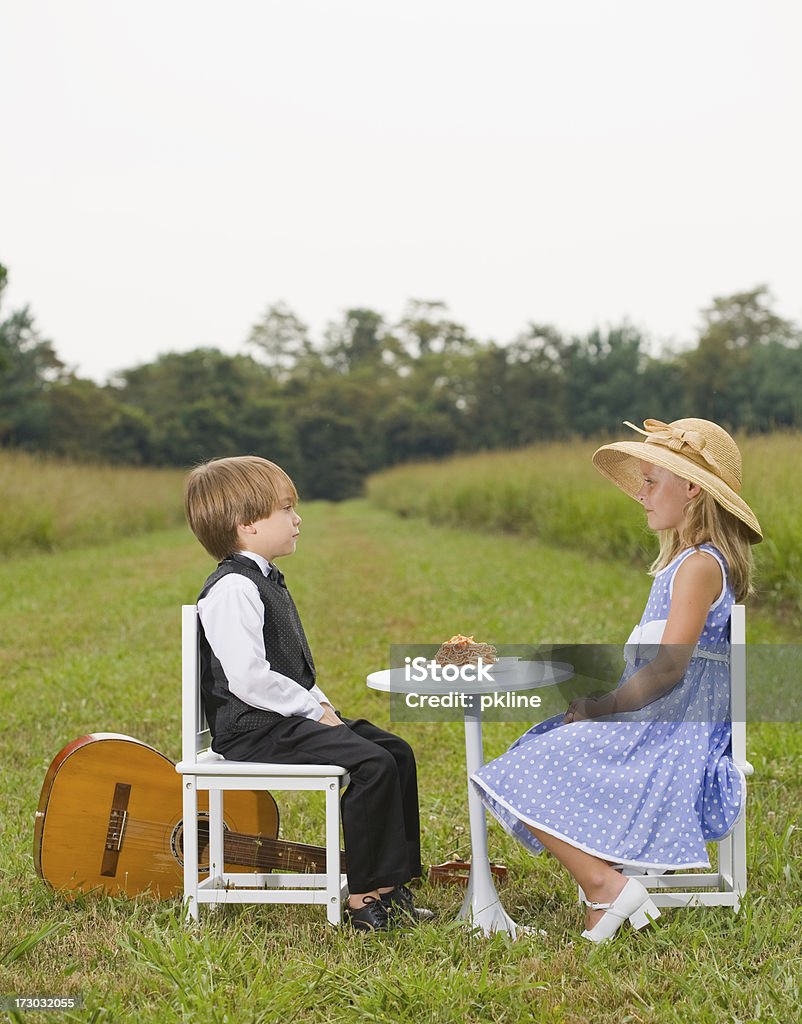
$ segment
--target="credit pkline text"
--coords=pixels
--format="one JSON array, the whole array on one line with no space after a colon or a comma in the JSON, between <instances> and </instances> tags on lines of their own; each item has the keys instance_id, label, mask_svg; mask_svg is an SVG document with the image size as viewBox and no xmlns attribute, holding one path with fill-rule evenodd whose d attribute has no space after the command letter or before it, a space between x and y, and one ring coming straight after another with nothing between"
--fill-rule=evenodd
<instances>
[{"instance_id":1,"label":"credit pkline text","mask_svg":"<svg viewBox=\"0 0 802 1024\"><path fill-rule=\"evenodd\" d=\"M415 692L407 693L404 698L406 706L412 709L424 709L450 708L473 709L475 697L463 692L450 691L440 694L420 694ZM497 708L506 710L519 708L538 709L541 704L541 697L537 695L525 695L505 691L489 694L477 695L482 711Z\"/></svg>"}]
</instances>

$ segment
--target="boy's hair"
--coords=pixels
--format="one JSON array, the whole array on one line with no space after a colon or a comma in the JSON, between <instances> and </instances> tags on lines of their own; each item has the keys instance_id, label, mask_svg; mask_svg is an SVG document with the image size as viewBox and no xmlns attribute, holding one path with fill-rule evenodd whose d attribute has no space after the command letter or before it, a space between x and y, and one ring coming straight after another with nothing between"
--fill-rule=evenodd
<instances>
[{"instance_id":1,"label":"boy's hair","mask_svg":"<svg viewBox=\"0 0 802 1024\"><path fill-rule=\"evenodd\" d=\"M269 516L288 498L295 504L299 498L291 479L279 466L259 456L241 456L211 460L196 467L191 471L186 481L184 500L186 518L192 531L206 550L219 561L239 550L236 527L240 524L249 524Z\"/></svg>"},{"instance_id":2,"label":"boy's hair","mask_svg":"<svg viewBox=\"0 0 802 1024\"><path fill-rule=\"evenodd\" d=\"M752 580L753 568L752 542L747 528L742 521L722 507L708 491L703 490L686 505L683 525L679 530L668 530L660 532L660 551L650 570L653 575L670 564L681 551L705 542L711 543L722 553L728 565L730 581L737 601L741 601L754 592Z\"/></svg>"}]
</instances>

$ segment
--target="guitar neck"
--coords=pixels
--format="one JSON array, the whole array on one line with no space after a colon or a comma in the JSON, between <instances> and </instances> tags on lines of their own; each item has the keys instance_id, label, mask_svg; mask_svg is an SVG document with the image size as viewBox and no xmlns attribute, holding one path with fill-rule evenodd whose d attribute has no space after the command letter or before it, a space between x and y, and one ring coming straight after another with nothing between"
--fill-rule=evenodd
<instances>
[{"instance_id":1,"label":"guitar neck","mask_svg":"<svg viewBox=\"0 0 802 1024\"><path fill-rule=\"evenodd\" d=\"M272 838L230 832L226 831L224 835L224 856L226 861L267 871L276 870L300 872L326 872L326 850L322 847L291 842ZM345 857L340 853L341 871L345 869ZM208 829L202 830L208 837ZM203 842L200 834L199 839Z\"/></svg>"}]
</instances>

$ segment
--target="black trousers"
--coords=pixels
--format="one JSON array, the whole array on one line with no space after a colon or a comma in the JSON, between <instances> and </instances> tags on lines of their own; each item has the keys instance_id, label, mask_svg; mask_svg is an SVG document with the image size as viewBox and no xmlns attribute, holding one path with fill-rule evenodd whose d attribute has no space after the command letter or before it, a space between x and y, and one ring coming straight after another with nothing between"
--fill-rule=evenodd
<instances>
[{"instance_id":1,"label":"black trousers","mask_svg":"<svg viewBox=\"0 0 802 1024\"><path fill-rule=\"evenodd\" d=\"M421 874L419 818L416 763L412 749L407 742L363 719L343 719L343 726L331 727L302 717L288 716L260 729L215 740L214 748L231 760L262 761L290 764L307 763L340 765L350 772L350 783L340 801L350 892L360 893L405 882Z\"/></svg>"}]
</instances>

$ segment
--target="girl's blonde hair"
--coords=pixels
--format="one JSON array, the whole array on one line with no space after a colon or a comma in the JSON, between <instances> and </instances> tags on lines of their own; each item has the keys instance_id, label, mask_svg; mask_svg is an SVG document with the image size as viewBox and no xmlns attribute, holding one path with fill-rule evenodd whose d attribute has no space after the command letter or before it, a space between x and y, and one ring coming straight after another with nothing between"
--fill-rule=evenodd
<instances>
[{"instance_id":1,"label":"girl's blonde hair","mask_svg":"<svg viewBox=\"0 0 802 1024\"><path fill-rule=\"evenodd\" d=\"M697 496L689 501L685 508L684 521L680 529L660 531L660 552L650 568L650 573L654 575L669 564L682 551L706 542L716 547L723 555L727 563L730 581L737 601L742 601L754 592L752 542L748 529L742 521L722 507L708 491L702 489Z\"/></svg>"},{"instance_id":2,"label":"girl's blonde hair","mask_svg":"<svg viewBox=\"0 0 802 1024\"><path fill-rule=\"evenodd\" d=\"M237 525L249 524L268 517L288 498L294 505L299 498L291 478L278 465L256 456L241 456L211 460L194 468L187 478L185 490L185 514L191 529L206 550L219 561L238 551Z\"/></svg>"}]
</instances>

